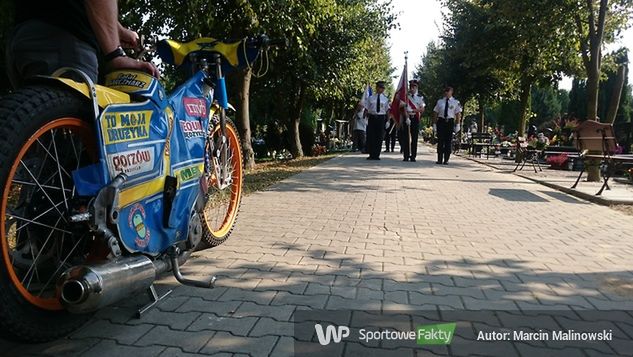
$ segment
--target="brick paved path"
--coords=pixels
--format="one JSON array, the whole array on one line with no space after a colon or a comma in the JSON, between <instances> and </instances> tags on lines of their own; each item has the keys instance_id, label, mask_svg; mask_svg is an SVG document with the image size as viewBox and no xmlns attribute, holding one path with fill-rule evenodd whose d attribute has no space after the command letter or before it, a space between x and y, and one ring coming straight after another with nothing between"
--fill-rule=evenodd
<instances>
[{"instance_id":1,"label":"brick paved path","mask_svg":"<svg viewBox=\"0 0 633 357\"><path fill-rule=\"evenodd\" d=\"M43 345L19 346L5 342L0 347L9 354L35 353L95 356L185 356L189 354L273 356L291 355L293 345L291 315L298 308L398 310L415 309L562 309L566 308L633 309L633 286L622 282L631 278L633 219L608 208L587 203L512 175L499 173L466 160L454 158L450 166L435 166L432 154L424 146L417 163L402 163L398 154L384 154L379 162L366 161L363 155L344 155L293 177L267 191L245 197L234 235L226 244L193 257L185 268L185 274L218 275L218 289L208 290L179 286L169 275L160 282L158 289L174 288L174 293L140 320L131 318L136 306L145 302L144 295L101 311L88 325L67 339ZM364 347L360 346L355 351L361 354Z\"/></svg>"}]
</instances>

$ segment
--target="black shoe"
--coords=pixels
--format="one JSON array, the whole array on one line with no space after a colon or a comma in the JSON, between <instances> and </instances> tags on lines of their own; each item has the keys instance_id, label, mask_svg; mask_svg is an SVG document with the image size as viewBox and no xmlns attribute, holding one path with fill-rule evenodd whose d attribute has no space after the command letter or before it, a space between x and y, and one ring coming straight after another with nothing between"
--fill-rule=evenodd
<instances>
[{"instance_id":1,"label":"black shoe","mask_svg":"<svg viewBox=\"0 0 633 357\"><path fill-rule=\"evenodd\" d=\"M444 165L448 165L448 162L443 162Z\"/></svg>"},{"instance_id":2,"label":"black shoe","mask_svg":"<svg viewBox=\"0 0 633 357\"><path fill-rule=\"evenodd\" d=\"M416 159L415 158L411 158L410 161L412 162L416 162Z\"/></svg>"},{"instance_id":3,"label":"black shoe","mask_svg":"<svg viewBox=\"0 0 633 357\"><path fill-rule=\"evenodd\" d=\"M371 157L367 157L366 160L373 160L373 158Z\"/></svg>"},{"instance_id":4,"label":"black shoe","mask_svg":"<svg viewBox=\"0 0 633 357\"><path fill-rule=\"evenodd\" d=\"M439 165L440 164L442 164L442 162L438 161L435 163Z\"/></svg>"},{"instance_id":5,"label":"black shoe","mask_svg":"<svg viewBox=\"0 0 633 357\"><path fill-rule=\"evenodd\" d=\"M407 162L405 161L409 161L409 159L408 158L405 158L401 161Z\"/></svg>"}]
</instances>

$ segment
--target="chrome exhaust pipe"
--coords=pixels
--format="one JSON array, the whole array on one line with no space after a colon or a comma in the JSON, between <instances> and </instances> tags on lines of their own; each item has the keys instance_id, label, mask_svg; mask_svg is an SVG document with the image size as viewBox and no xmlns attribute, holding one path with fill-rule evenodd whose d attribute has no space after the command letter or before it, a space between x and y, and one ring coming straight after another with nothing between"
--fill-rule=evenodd
<instances>
[{"instance_id":1,"label":"chrome exhaust pipe","mask_svg":"<svg viewBox=\"0 0 633 357\"><path fill-rule=\"evenodd\" d=\"M57 292L63 306L72 313L85 313L95 311L110 304L114 303L137 292L147 290L156 279L157 275L168 269L169 265L161 261L154 262L146 256L140 255L121 258L116 260L101 264L76 266L69 269L61 275L57 283Z\"/></svg>"}]
</instances>

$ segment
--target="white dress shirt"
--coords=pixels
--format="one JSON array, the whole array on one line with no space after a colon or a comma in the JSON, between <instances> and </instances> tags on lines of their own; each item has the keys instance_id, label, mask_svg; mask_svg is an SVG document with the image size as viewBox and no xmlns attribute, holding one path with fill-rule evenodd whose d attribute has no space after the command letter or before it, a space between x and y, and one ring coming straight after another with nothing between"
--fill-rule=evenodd
<instances>
[{"instance_id":1,"label":"white dress shirt","mask_svg":"<svg viewBox=\"0 0 633 357\"><path fill-rule=\"evenodd\" d=\"M457 101L454 97L450 97L448 103L449 107L448 108L448 118L444 119L454 119L458 113L462 112L461 106L458 100ZM446 101L446 97L445 97L438 100L434 109L434 112L437 113L439 118L444 118L445 109Z\"/></svg>"},{"instance_id":2,"label":"white dress shirt","mask_svg":"<svg viewBox=\"0 0 633 357\"><path fill-rule=\"evenodd\" d=\"M370 115L384 115L388 113L389 107L389 101L386 95L376 93L367 98L365 105L365 107ZM380 98L380 112L376 112L377 102L378 98Z\"/></svg>"},{"instance_id":3,"label":"white dress shirt","mask_svg":"<svg viewBox=\"0 0 633 357\"><path fill-rule=\"evenodd\" d=\"M413 110L420 109L421 109L425 107L425 103L422 96L419 96L417 93L413 95L409 94L407 95L408 99L408 101L406 104L406 109L409 116L415 115L416 114Z\"/></svg>"}]
</instances>

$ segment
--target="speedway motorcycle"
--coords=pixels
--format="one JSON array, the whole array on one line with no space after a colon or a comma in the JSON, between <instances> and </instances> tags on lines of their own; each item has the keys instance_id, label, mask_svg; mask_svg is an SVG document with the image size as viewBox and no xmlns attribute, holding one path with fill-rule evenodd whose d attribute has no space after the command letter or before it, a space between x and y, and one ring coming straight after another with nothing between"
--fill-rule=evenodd
<instances>
[{"instance_id":1,"label":"speedway motorcycle","mask_svg":"<svg viewBox=\"0 0 633 357\"><path fill-rule=\"evenodd\" d=\"M200 38L187 43L165 40L155 43L154 49L164 63L178 66L187 78L168 94L158 80L142 72L124 70L107 74L104 86L96 85L80 71L68 68L59 70L49 77L37 77L30 85L0 99L0 184L2 188L0 220L0 329L5 337L33 342L55 339L76 329L90 317L92 312L141 291L147 291L152 301L139 311L139 315L161 300L152 284L159 274L171 270L179 283L206 288L213 288L214 278L202 281L183 278L179 268L194 250L217 246L228 238L236 221L242 193L243 168L239 137L235 125L225 116L229 106L223 74L227 71L250 66L270 48L285 42L262 36L234 42L224 42L209 38Z\"/></svg>"}]
</instances>

